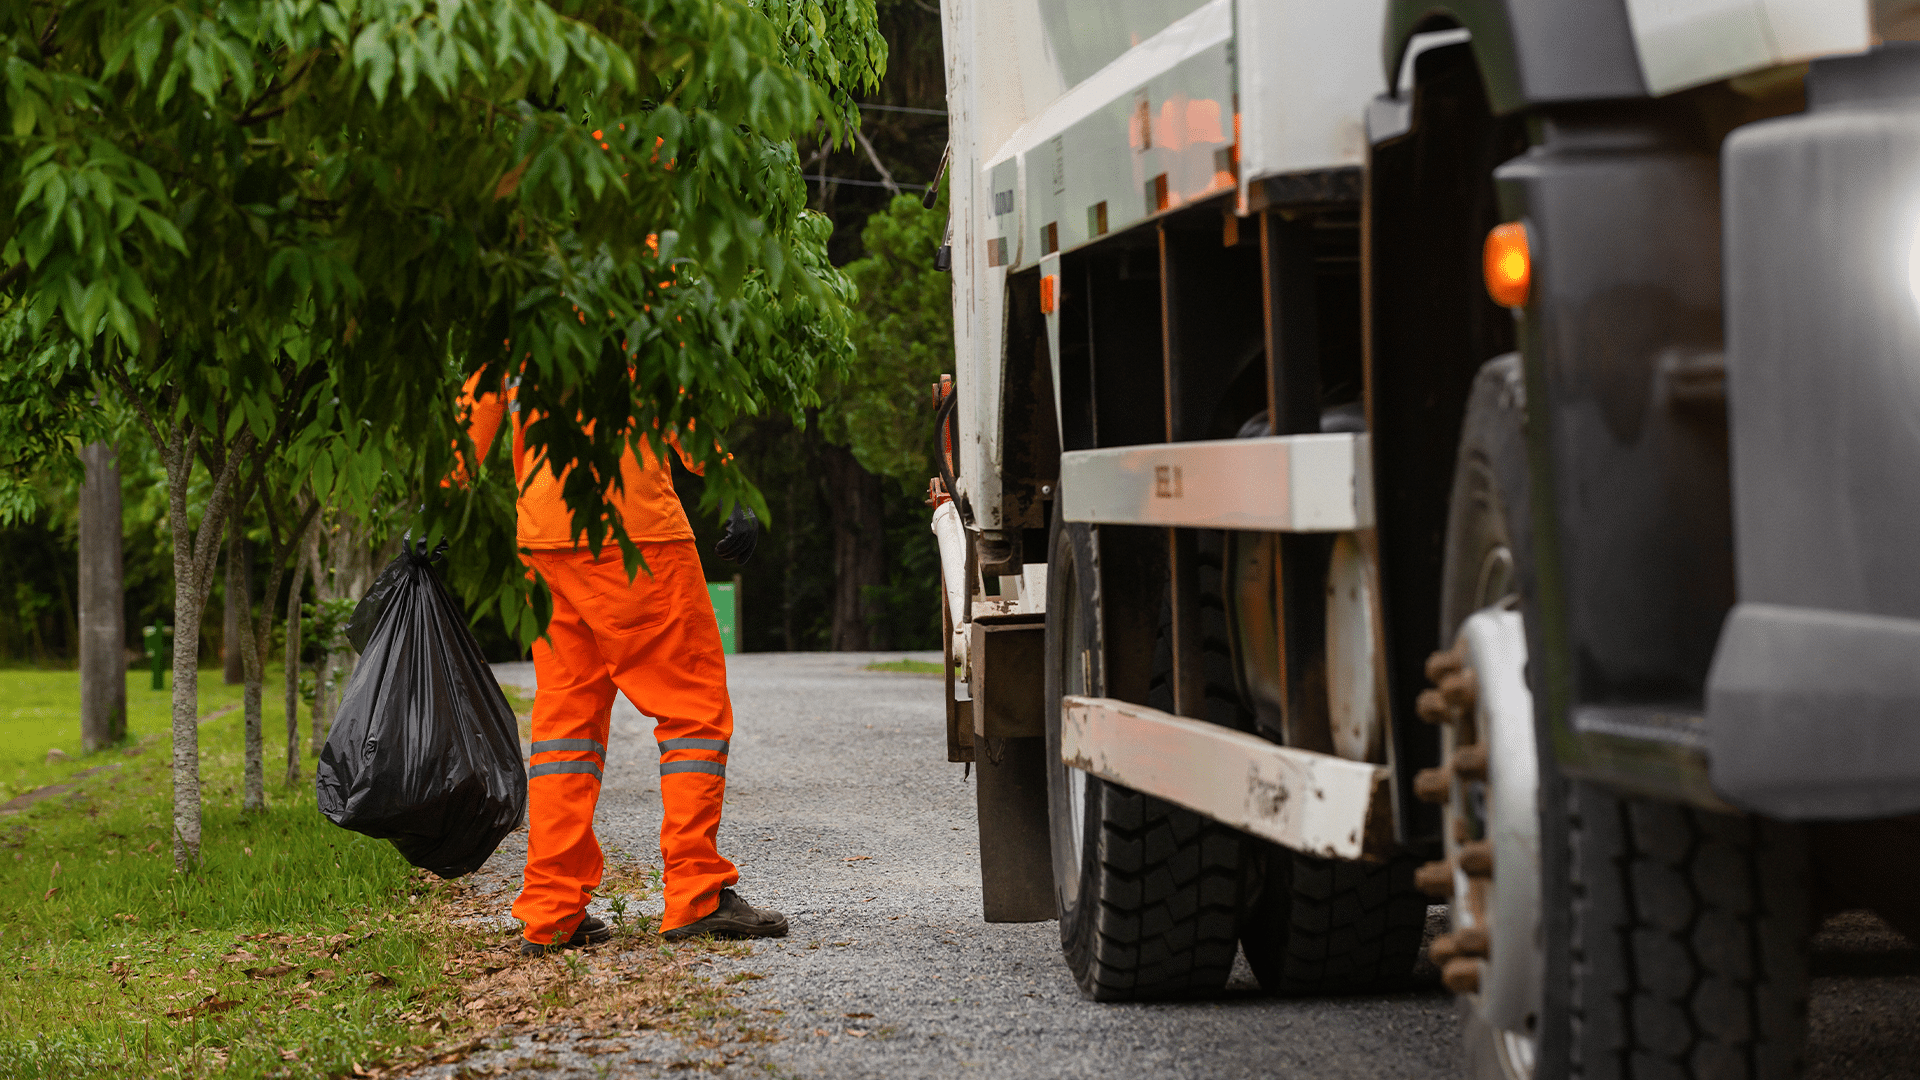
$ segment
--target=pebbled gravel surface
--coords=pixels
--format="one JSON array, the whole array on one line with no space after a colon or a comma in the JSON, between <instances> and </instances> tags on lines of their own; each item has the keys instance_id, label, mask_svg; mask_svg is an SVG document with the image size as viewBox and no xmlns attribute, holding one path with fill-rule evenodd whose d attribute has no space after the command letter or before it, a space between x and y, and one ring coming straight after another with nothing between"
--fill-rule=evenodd
<instances>
[{"instance_id":1,"label":"pebbled gravel surface","mask_svg":"<svg viewBox=\"0 0 1920 1080\"><path fill-rule=\"evenodd\" d=\"M959 766L945 763L940 681L936 677L864 671L865 664L902 653L737 655L729 664L736 720L720 849L741 867L743 897L787 913L793 930L783 941L754 943L750 957L718 962L714 977L758 975L738 988L746 1025L769 1031L774 1039L692 1046L659 1031L621 1032L611 1041L573 1033L521 1032L455 1066L423 1069L414 1076L619 1077L685 1076L691 1068L746 1077L1188 1077L1441 1078L1461 1075L1455 1006L1441 990L1325 1001L1259 998L1243 963L1222 1000L1181 1005L1102 1005L1082 1000L1060 958L1056 924L988 925L981 920L972 787ZM1881 958L1835 965L1816 962L1812 1076L1920 1077L1920 1040L1914 1022L1920 967L1911 948L1868 927L1832 947ZM659 801L651 724L622 698L617 701L610 760L597 822L603 845L656 866ZM498 890L501 911L517 889L525 850L516 833L482 872L483 887ZM531 664L495 666L503 682L532 688Z\"/></svg>"}]
</instances>

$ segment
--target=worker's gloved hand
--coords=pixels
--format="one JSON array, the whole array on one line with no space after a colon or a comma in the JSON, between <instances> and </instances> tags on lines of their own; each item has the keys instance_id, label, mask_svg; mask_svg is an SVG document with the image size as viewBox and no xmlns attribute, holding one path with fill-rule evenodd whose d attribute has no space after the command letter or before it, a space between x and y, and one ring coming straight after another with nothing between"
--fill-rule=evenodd
<instances>
[{"instance_id":1,"label":"worker's gloved hand","mask_svg":"<svg viewBox=\"0 0 1920 1080\"><path fill-rule=\"evenodd\" d=\"M716 545L715 552L721 559L744 565L749 561L756 547L759 533L759 523L755 514L742 504L736 506L726 525L722 536Z\"/></svg>"}]
</instances>

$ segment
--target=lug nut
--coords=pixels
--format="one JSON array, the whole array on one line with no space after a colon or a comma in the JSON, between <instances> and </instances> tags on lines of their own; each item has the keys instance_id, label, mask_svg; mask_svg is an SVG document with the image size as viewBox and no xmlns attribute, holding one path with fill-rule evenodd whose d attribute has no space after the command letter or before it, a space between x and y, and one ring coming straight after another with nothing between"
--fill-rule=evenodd
<instances>
[{"instance_id":1,"label":"lug nut","mask_svg":"<svg viewBox=\"0 0 1920 1080\"><path fill-rule=\"evenodd\" d=\"M1464 780L1485 780L1488 770L1488 749L1482 742L1455 747L1449 760L1453 773Z\"/></svg>"},{"instance_id":2,"label":"lug nut","mask_svg":"<svg viewBox=\"0 0 1920 1080\"><path fill-rule=\"evenodd\" d=\"M1446 676L1460 669L1463 664L1463 659L1457 650L1451 649L1433 652L1425 662L1425 673L1429 681L1438 683Z\"/></svg>"},{"instance_id":3,"label":"lug nut","mask_svg":"<svg viewBox=\"0 0 1920 1080\"><path fill-rule=\"evenodd\" d=\"M1443 860L1426 863L1416 870L1414 882L1417 889L1425 894L1439 898L1449 897L1453 891L1453 868L1449 862Z\"/></svg>"},{"instance_id":4,"label":"lug nut","mask_svg":"<svg viewBox=\"0 0 1920 1080\"><path fill-rule=\"evenodd\" d=\"M1451 992L1458 994L1478 993L1480 985L1482 965L1481 960L1464 957L1456 957L1445 964L1442 970L1442 981Z\"/></svg>"},{"instance_id":5,"label":"lug nut","mask_svg":"<svg viewBox=\"0 0 1920 1080\"><path fill-rule=\"evenodd\" d=\"M1490 877L1493 869L1493 855L1490 841L1480 840L1460 846L1457 857L1460 869L1472 877Z\"/></svg>"},{"instance_id":6,"label":"lug nut","mask_svg":"<svg viewBox=\"0 0 1920 1080\"><path fill-rule=\"evenodd\" d=\"M1419 771L1414 778L1413 789L1417 798L1424 802L1438 804L1446 802L1451 792L1452 777L1447 770L1440 768L1427 768Z\"/></svg>"},{"instance_id":7,"label":"lug nut","mask_svg":"<svg viewBox=\"0 0 1920 1080\"><path fill-rule=\"evenodd\" d=\"M1445 698L1438 689L1429 688L1421 691L1416 700L1416 714L1425 722L1438 725L1452 722L1454 718L1454 711L1447 703Z\"/></svg>"},{"instance_id":8,"label":"lug nut","mask_svg":"<svg viewBox=\"0 0 1920 1080\"><path fill-rule=\"evenodd\" d=\"M1432 963L1443 968L1456 957L1485 958L1488 952L1489 942L1487 932L1481 927L1469 927L1436 936L1429 946L1429 958Z\"/></svg>"},{"instance_id":9,"label":"lug nut","mask_svg":"<svg viewBox=\"0 0 1920 1080\"><path fill-rule=\"evenodd\" d=\"M1439 690L1449 704L1457 708L1470 708L1477 695L1477 677L1472 669L1461 669L1439 680Z\"/></svg>"}]
</instances>

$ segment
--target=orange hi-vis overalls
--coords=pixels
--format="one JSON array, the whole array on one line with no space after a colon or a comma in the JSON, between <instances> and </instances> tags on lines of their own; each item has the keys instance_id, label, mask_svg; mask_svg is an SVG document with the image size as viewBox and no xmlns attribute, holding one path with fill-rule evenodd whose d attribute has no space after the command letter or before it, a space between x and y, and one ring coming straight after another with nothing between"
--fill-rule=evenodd
<instances>
[{"instance_id":1,"label":"orange hi-vis overalls","mask_svg":"<svg viewBox=\"0 0 1920 1080\"><path fill-rule=\"evenodd\" d=\"M691 528L672 485L671 470L643 447L639 460L630 450L622 462L623 491L608 492L626 531L644 555L646 568L629 582L618 545L607 544L598 558L575 544L560 482L541 461L528 461L515 379L502 394L478 394L470 378L460 402L472 408L468 432L483 459L507 414L513 414L513 470L522 489L517 502L517 537L528 571L546 580L554 607L546 638L534 642L533 659L538 684L532 718L528 857L523 890L512 908L527 940L548 945L570 937L603 873L603 857L593 829L616 689L654 721L660 756L665 907L661 931L689 924L715 911L720 890L737 883L738 871L716 849L732 720L722 645Z\"/></svg>"}]
</instances>

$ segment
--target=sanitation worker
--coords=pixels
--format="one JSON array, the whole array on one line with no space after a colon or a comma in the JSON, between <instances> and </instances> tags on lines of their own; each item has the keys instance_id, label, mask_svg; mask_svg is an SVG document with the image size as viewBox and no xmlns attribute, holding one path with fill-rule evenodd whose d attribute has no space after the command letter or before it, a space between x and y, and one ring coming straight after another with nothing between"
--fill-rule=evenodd
<instances>
[{"instance_id":1,"label":"sanitation worker","mask_svg":"<svg viewBox=\"0 0 1920 1080\"><path fill-rule=\"evenodd\" d=\"M672 483L670 467L646 449L622 460L623 487L607 493L626 532L644 556L646 566L629 582L618 544L605 544L598 558L575 541L559 478L525 450L524 429L535 418L521 413L512 378L503 393L479 393L476 376L462 389L461 402L476 451L484 459L505 417L512 416L512 457L517 485L517 541L528 571L547 582L554 606L546 636L532 645L537 684L532 720L527 867L512 914L524 924L524 955L605 941L612 931L584 908L602 878L603 858L593 828L616 690L654 719L660 758L665 906L660 928L669 940L704 935L763 937L787 933L785 916L747 904L733 889L739 873L716 849L732 720L722 646L693 533ZM757 543L758 521L745 507L735 509L715 550L723 559L745 564Z\"/></svg>"}]
</instances>

